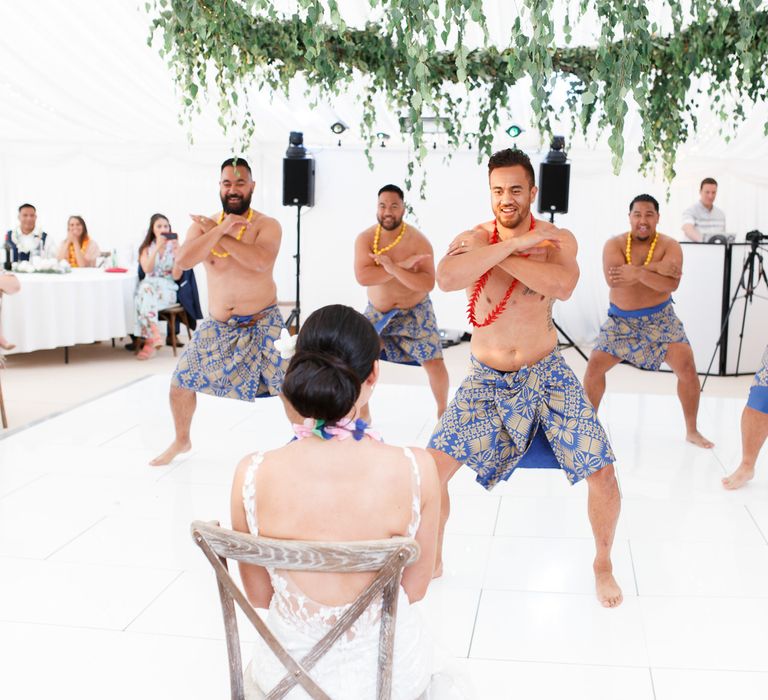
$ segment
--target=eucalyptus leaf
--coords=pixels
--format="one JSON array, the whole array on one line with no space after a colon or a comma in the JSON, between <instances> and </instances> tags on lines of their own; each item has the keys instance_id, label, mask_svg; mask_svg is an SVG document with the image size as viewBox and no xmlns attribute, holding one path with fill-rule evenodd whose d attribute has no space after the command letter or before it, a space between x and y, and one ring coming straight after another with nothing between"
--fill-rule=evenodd
<instances>
[{"instance_id":1,"label":"eucalyptus leaf","mask_svg":"<svg viewBox=\"0 0 768 700\"><path fill-rule=\"evenodd\" d=\"M765 100L768 88L768 11L759 0L660 0L658 17L653 17L642 0L573 0L559 13L552 0L517 0L518 15L513 19L507 47L490 44L482 0L368 0L375 20L360 28L346 22L335 0L296 0L290 13L279 0L152 0L147 3L151 21L149 41L167 61L181 96L182 114L187 123L206 100L218 105L222 129L246 146L257 130L256 116L247 109L249 91L269 90L289 96L293 77L301 74L315 100L333 101L334 96L348 91L363 103L363 133L369 164L376 137L376 104L387 102L419 128L400 128L416 160L408 165L410 178L428 153L420 117L436 114L451 125L448 142L451 149L478 147L478 159L490 153L495 130L512 109L510 87L523 77L530 78L532 122L544 137L550 133L553 118L562 117L586 135L607 132L615 169L620 169L624 151L623 128L631 100L638 104L642 138L638 148L644 170L659 164L666 177L673 177L677 151L695 131L698 107L690 86L702 85L714 110L729 119L729 128L743 120L755 102ZM573 17L580 19L594 16L594 43L571 47ZM471 50L463 39L471 27L480 30L481 44ZM672 18L672 33L662 33L660 18L665 13ZM566 88L565 100L553 101L559 84ZM565 46L556 45L555 35L565 35Z\"/></svg>"}]
</instances>

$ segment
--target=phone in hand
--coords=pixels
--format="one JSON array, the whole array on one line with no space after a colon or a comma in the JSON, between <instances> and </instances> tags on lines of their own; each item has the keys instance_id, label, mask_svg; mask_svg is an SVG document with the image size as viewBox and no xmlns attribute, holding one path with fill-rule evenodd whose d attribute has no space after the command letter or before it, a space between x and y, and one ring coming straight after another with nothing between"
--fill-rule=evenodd
<instances>
[{"instance_id":1,"label":"phone in hand","mask_svg":"<svg viewBox=\"0 0 768 700\"><path fill-rule=\"evenodd\" d=\"M168 240L177 240L178 238L178 234L173 232L168 232L170 233L162 233L161 235Z\"/></svg>"}]
</instances>

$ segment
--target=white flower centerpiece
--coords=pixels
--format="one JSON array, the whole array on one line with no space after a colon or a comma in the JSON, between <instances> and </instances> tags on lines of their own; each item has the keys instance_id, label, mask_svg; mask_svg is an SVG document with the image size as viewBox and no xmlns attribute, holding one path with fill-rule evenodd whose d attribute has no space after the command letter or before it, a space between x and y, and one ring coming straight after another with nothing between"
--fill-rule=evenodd
<instances>
[{"instance_id":1,"label":"white flower centerpiece","mask_svg":"<svg viewBox=\"0 0 768 700\"><path fill-rule=\"evenodd\" d=\"M57 260L53 258L42 258L38 256L33 256L31 260L15 262L12 266L13 271L20 273L37 273L64 274L72 272L71 264L66 260Z\"/></svg>"}]
</instances>

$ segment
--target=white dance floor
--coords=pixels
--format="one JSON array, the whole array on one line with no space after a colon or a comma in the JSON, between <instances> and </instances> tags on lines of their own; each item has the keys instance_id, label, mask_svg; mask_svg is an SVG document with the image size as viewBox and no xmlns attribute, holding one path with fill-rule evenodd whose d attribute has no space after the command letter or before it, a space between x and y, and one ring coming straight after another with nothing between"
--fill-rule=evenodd
<instances>
[{"instance_id":1,"label":"white dance floor","mask_svg":"<svg viewBox=\"0 0 768 700\"><path fill-rule=\"evenodd\" d=\"M601 609L594 598L591 568L593 544L586 512L586 485L570 486L562 473L551 470L517 472L508 483L486 493L463 468L452 483L453 510L446 538L446 572L420 604L444 651L456 658L480 698L659 700L768 698L768 459L762 455L758 479L740 492L724 492L719 479L739 461L739 419L744 400L703 398L701 431L718 444L712 452L684 444L680 409L674 396L608 394L602 415L615 449L624 505L614 550L615 571L626 601L616 610ZM188 533L192 519L219 519L228 525L230 480L237 460L246 452L278 446L291 436L277 398L249 404L201 397L193 428L194 451L169 468L145 466L171 439L167 376L153 376L0 440L0 697L16 700L52 698L211 699L228 697L227 661L214 575ZM432 429L433 402L426 387L385 385L378 387L373 403L374 423L391 443L424 445ZM255 634L243 625L245 645Z\"/></svg>"}]
</instances>

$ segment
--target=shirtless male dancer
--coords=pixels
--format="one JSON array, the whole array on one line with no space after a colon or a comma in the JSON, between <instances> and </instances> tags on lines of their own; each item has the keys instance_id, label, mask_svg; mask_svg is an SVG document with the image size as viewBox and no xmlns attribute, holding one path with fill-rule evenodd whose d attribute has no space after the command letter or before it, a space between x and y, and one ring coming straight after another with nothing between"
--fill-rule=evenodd
<instances>
[{"instance_id":1,"label":"shirtless male dancer","mask_svg":"<svg viewBox=\"0 0 768 700\"><path fill-rule=\"evenodd\" d=\"M572 232L532 218L531 207L537 193L533 168L527 155L513 148L495 153L489 160L489 182L494 219L456 237L438 266L437 279L440 288L447 291L465 289L469 302L468 312L473 327L471 369L449 406L428 443L438 467L442 485L441 523L436 576L442 574L442 537L450 508L447 482L463 463L477 473L476 481L489 490L519 467L562 469L572 484L585 478L588 486L588 512L597 551L593 565L598 600L605 607L619 606L623 594L613 575L610 555L620 508L620 498L613 466L614 457L606 434L575 375L560 355L551 313L554 300L569 298L578 280L577 244Z\"/></svg>"},{"instance_id":2,"label":"shirtless male dancer","mask_svg":"<svg viewBox=\"0 0 768 700\"><path fill-rule=\"evenodd\" d=\"M678 377L677 391L684 415L687 441L701 447L710 449L714 444L699 433L697 426L700 387L692 351L682 324L673 311L671 293L677 289L682 273L682 248L678 242L658 232L659 206L656 199L646 193L633 198L629 208L630 231L611 238L604 246L603 258L604 274L610 289L609 318L602 327L596 344L590 356L584 379L584 386L589 400L597 411L605 390L607 371L623 361L643 369L657 371L664 360Z\"/></svg>"},{"instance_id":3,"label":"shirtless male dancer","mask_svg":"<svg viewBox=\"0 0 768 700\"><path fill-rule=\"evenodd\" d=\"M181 269L189 269L204 261L207 273L210 317L201 323L180 358L171 382L170 399L175 429L175 439L165 451L149 463L155 466L169 464L178 454L191 450L190 429L196 405L196 392L248 401L259 397L279 395L287 363L274 345L285 325L276 304L276 287L272 274L281 239L281 228L276 220L249 208L255 185L248 163L241 158L225 160L221 168L220 193L223 211L212 218L194 214L183 246L178 250L176 260Z\"/></svg>"},{"instance_id":4,"label":"shirtless male dancer","mask_svg":"<svg viewBox=\"0 0 768 700\"><path fill-rule=\"evenodd\" d=\"M369 302L364 314L372 323L382 339L381 359L401 364L420 365L426 370L431 388L437 404L438 418L446 409L449 384L449 378L442 356L442 347L434 311L429 295L435 284L433 249L428 239L414 227L404 222L404 192L396 185L385 185L378 193L377 224L366 229L357 237L355 245L355 273L358 283L368 288ZM361 413L364 420L371 421L367 404Z\"/></svg>"},{"instance_id":5,"label":"shirtless male dancer","mask_svg":"<svg viewBox=\"0 0 768 700\"><path fill-rule=\"evenodd\" d=\"M768 345L763 353L761 366L756 373L751 387L747 403L742 413L741 422L742 450L742 459L736 470L728 476L722 479L723 486L730 491L740 488L754 477L755 465L760 451L768 435Z\"/></svg>"}]
</instances>

